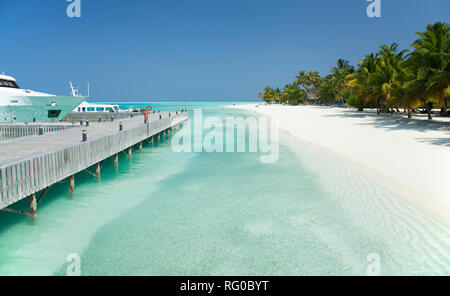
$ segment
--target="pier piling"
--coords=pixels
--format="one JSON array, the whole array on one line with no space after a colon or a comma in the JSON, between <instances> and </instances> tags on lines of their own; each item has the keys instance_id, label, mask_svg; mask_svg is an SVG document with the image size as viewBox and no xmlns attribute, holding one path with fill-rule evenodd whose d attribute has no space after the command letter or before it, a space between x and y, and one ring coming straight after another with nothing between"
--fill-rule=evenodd
<instances>
[{"instance_id":1,"label":"pier piling","mask_svg":"<svg viewBox=\"0 0 450 296\"><path fill-rule=\"evenodd\" d=\"M74 193L75 191L75 180L74 175L73 175L69 177L69 191L70 193Z\"/></svg>"},{"instance_id":2,"label":"pier piling","mask_svg":"<svg viewBox=\"0 0 450 296\"><path fill-rule=\"evenodd\" d=\"M37 212L37 207L36 194L32 193L28 198L29 202L29 212L31 216L35 216Z\"/></svg>"},{"instance_id":3,"label":"pier piling","mask_svg":"<svg viewBox=\"0 0 450 296\"><path fill-rule=\"evenodd\" d=\"M99 163L96 164L96 169L95 174L97 178L100 178L101 172L101 164Z\"/></svg>"},{"instance_id":4,"label":"pier piling","mask_svg":"<svg viewBox=\"0 0 450 296\"><path fill-rule=\"evenodd\" d=\"M119 165L119 156L117 152L114 156L114 165L117 169Z\"/></svg>"}]
</instances>

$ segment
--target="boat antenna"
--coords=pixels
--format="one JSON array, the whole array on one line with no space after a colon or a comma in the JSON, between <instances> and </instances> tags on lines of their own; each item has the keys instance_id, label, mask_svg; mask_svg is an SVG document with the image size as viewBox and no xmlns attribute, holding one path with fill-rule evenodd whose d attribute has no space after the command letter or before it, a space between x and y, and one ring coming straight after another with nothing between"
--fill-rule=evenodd
<instances>
[{"instance_id":1,"label":"boat antenna","mask_svg":"<svg viewBox=\"0 0 450 296\"><path fill-rule=\"evenodd\" d=\"M90 84L88 81L87 86L88 95L86 96L90 97Z\"/></svg>"},{"instance_id":2,"label":"boat antenna","mask_svg":"<svg viewBox=\"0 0 450 296\"><path fill-rule=\"evenodd\" d=\"M75 91L71 81L70 80L70 85L72 93L72 96L76 96L75 93Z\"/></svg>"}]
</instances>

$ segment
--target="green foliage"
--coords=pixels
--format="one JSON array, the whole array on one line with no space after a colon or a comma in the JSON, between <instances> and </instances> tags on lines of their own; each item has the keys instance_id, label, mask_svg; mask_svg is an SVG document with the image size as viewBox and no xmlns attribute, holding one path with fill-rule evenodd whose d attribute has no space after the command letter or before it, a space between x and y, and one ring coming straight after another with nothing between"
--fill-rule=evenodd
<instances>
[{"instance_id":1,"label":"green foliage","mask_svg":"<svg viewBox=\"0 0 450 296\"><path fill-rule=\"evenodd\" d=\"M425 88L424 95L431 100L435 99L440 102L445 109L447 109L448 88L450 84L449 43L450 45L449 30L449 24L439 22L428 25L426 31L422 33L416 33L420 38L415 41L412 45L415 51L411 54L411 58L414 62L414 69L416 72L416 79L422 83Z\"/></svg>"},{"instance_id":2,"label":"green foliage","mask_svg":"<svg viewBox=\"0 0 450 296\"><path fill-rule=\"evenodd\" d=\"M425 32L416 34L420 37L412 44L413 52L406 56L408 50L400 50L397 43L381 46L377 52L366 55L359 63L356 70L348 61L342 59L338 60L328 76L321 78L317 71L300 71L292 84L286 85L282 91L268 87L259 96L268 103L286 103L295 105L303 101L305 96L313 91L317 94L320 103L327 103L346 102L351 106L362 110L367 107L376 106L378 114L391 108L405 108L410 116L412 110L420 106L427 107L429 102L439 103L446 111L450 92L450 81L449 46L450 42L449 33L449 24L438 22L428 25ZM429 111L429 119L431 115Z\"/></svg>"},{"instance_id":3,"label":"green foliage","mask_svg":"<svg viewBox=\"0 0 450 296\"><path fill-rule=\"evenodd\" d=\"M317 95L322 103L334 103L338 101L339 100L336 85L332 75L328 75L328 76L324 78L319 86L319 90Z\"/></svg>"},{"instance_id":4,"label":"green foliage","mask_svg":"<svg viewBox=\"0 0 450 296\"><path fill-rule=\"evenodd\" d=\"M362 110L366 107L366 103L361 99L357 96L353 95L355 96L350 97L347 101L348 104L352 107L356 108L360 111L364 111Z\"/></svg>"},{"instance_id":5,"label":"green foliage","mask_svg":"<svg viewBox=\"0 0 450 296\"><path fill-rule=\"evenodd\" d=\"M297 84L293 83L293 84L286 85L282 94L283 98L283 102L292 105L298 105L302 100L304 95L304 91L302 89L301 90Z\"/></svg>"}]
</instances>

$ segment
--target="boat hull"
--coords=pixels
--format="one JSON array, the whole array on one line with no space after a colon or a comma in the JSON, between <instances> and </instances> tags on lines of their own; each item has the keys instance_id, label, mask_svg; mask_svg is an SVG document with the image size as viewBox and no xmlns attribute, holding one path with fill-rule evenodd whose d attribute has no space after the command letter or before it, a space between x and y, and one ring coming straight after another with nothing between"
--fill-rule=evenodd
<instances>
[{"instance_id":1,"label":"boat hull","mask_svg":"<svg viewBox=\"0 0 450 296\"><path fill-rule=\"evenodd\" d=\"M74 110L78 106L87 99L87 97L75 96L10 96L0 96L0 122L32 122L34 118L38 122L56 122L60 121Z\"/></svg>"}]
</instances>

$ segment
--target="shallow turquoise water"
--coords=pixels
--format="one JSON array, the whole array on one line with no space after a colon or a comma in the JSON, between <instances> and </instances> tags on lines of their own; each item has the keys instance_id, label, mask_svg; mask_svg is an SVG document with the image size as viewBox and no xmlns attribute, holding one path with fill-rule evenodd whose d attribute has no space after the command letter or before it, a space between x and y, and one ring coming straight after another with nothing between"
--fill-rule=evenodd
<instances>
[{"instance_id":1,"label":"shallow turquoise water","mask_svg":"<svg viewBox=\"0 0 450 296\"><path fill-rule=\"evenodd\" d=\"M0 212L0 274L48 274L65 275L68 264L66 258L68 254L77 253L81 255L81 270L83 275L367 275L368 254L377 254L381 260L381 275L450 274L450 228L429 217L417 208L379 186L347 164L326 152L282 135L279 161L274 164L261 164L259 153L176 153L171 150L169 138L153 147L146 146L142 153L135 152L131 161L122 155L119 170L115 171L111 158L104 164L101 180L92 179L86 172L76 175L76 193L72 196L67 193L67 183L63 182L54 186L39 207L38 217L34 219ZM204 116L246 116L244 112L219 108L222 103L194 103L185 108L204 107ZM26 203L21 203L15 207L24 207Z\"/></svg>"}]
</instances>

